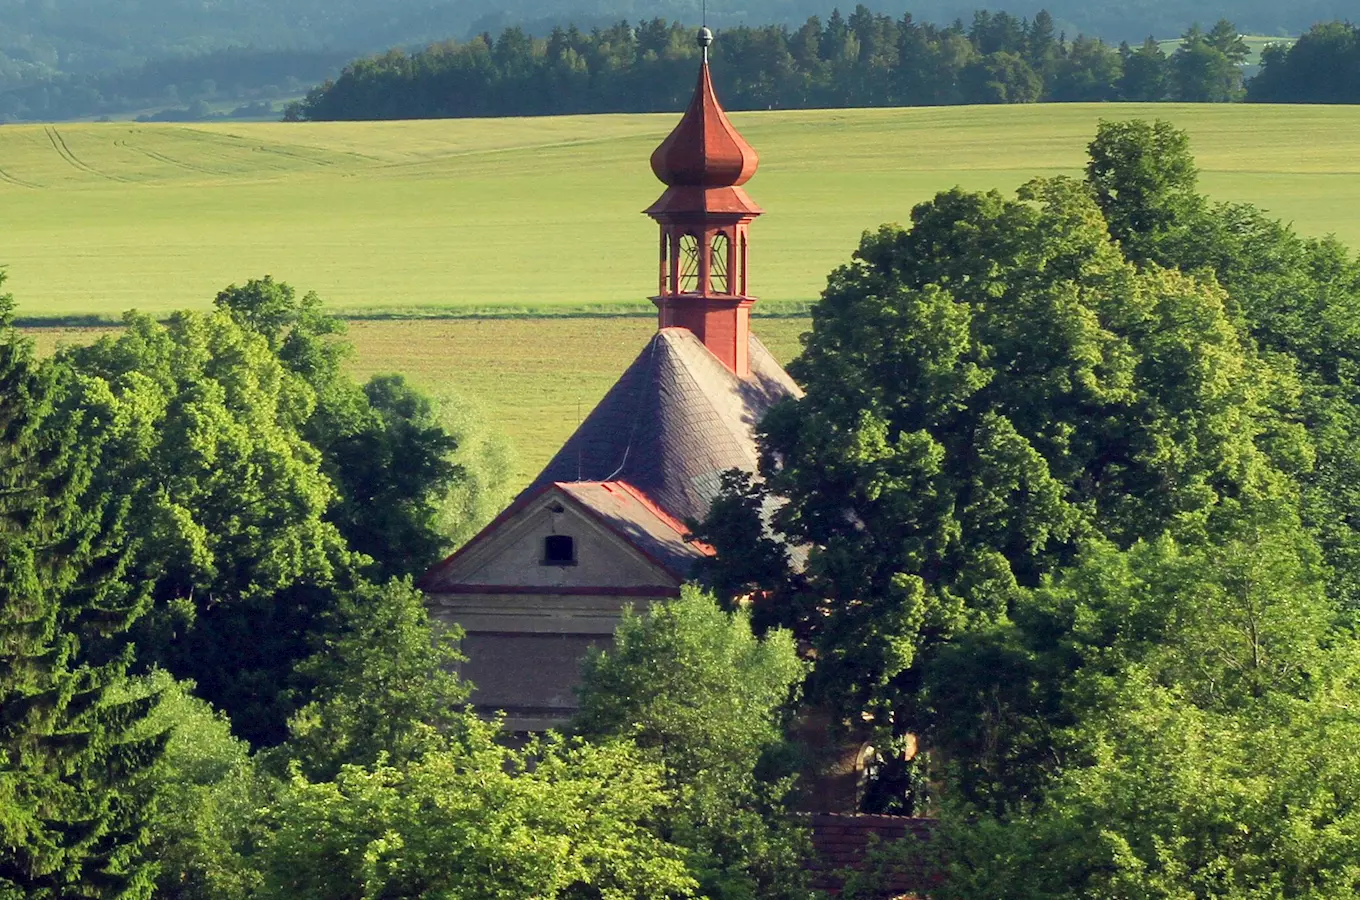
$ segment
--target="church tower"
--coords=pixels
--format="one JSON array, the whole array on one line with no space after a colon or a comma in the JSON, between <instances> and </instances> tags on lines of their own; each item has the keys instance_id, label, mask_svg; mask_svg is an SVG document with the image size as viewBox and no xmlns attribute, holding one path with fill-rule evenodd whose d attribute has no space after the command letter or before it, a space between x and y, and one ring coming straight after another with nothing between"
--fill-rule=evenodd
<instances>
[{"instance_id":1,"label":"church tower","mask_svg":"<svg viewBox=\"0 0 1360 900\"><path fill-rule=\"evenodd\" d=\"M702 61L694 95L680 122L651 156L651 169L668 188L645 212L659 223L660 229L658 306L660 327L683 327L693 332L724 365L742 378L749 375L749 310L756 299L749 294L748 226L762 212L741 187L755 174L759 156L734 128L716 98L708 63L708 51L714 36L706 26L699 33Z\"/></svg>"},{"instance_id":2,"label":"church tower","mask_svg":"<svg viewBox=\"0 0 1360 900\"><path fill-rule=\"evenodd\" d=\"M689 523L705 518L728 470L756 471L759 457L754 430L771 406L802 392L749 329L748 228L761 211L741 188L755 172L758 156L729 122L714 93L706 54L713 35L705 28L698 37L703 56L693 99L677 126L651 156L651 167L667 189L646 212L661 226L657 332L545 468L512 504L461 549L426 573L421 582L432 617L463 628L464 676L476 686L472 702L484 712L503 711L509 730L534 731L562 725L575 710L580 661L590 647L609 645L623 610L678 595L696 563L714 551L691 537Z\"/></svg>"}]
</instances>

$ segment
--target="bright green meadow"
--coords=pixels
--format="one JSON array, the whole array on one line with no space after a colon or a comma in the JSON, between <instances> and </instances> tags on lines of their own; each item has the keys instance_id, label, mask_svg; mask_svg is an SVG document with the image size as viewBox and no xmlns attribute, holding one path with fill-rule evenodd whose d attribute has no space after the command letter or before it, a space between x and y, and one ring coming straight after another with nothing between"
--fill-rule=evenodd
<instances>
[{"instance_id":1,"label":"bright green meadow","mask_svg":"<svg viewBox=\"0 0 1360 900\"><path fill-rule=\"evenodd\" d=\"M157 313L207 302L221 286L268 273L319 294L342 312L423 315L641 309L655 286L654 225L639 212L661 192L646 159L677 118L667 114L364 123L94 124L0 127L0 258L25 318L114 316L131 306ZM762 166L748 190L768 212L753 231L753 284L767 311L789 310L816 298L830 268L846 260L864 228L907 218L912 205L949 186L1011 190L1034 174L1077 173L1099 118L1163 117L1188 130L1212 196L1254 202L1311 234L1333 233L1360 246L1360 107L1045 105L755 112L732 117L762 155Z\"/></svg>"}]
</instances>

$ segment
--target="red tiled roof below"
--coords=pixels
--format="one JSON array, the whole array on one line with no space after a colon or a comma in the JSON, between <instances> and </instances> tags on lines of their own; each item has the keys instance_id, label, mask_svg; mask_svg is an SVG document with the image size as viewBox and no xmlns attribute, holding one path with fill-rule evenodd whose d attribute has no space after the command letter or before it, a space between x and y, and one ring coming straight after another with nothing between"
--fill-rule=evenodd
<instances>
[{"instance_id":1,"label":"red tiled roof below","mask_svg":"<svg viewBox=\"0 0 1360 900\"><path fill-rule=\"evenodd\" d=\"M924 841L929 840L934 820L900 816L864 814L815 813L806 816L812 835L814 858L808 868L814 872L813 885L833 895L839 895L843 880L839 873L845 870L861 870L873 835L881 844L911 838ZM889 880L884 900L914 897L927 878L918 873L896 872Z\"/></svg>"}]
</instances>

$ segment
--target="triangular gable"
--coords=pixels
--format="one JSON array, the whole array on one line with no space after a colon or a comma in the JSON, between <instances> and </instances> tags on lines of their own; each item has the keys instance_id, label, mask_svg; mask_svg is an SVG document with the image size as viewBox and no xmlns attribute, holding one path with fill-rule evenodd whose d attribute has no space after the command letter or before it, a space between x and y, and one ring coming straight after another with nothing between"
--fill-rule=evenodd
<instances>
[{"instance_id":1,"label":"triangular gable","mask_svg":"<svg viewBox=\"0 0 1360 900\"><path fill-rule=\"evenodd\" d=\"M705 554L702 548L684 541L674 523L621 485L585 484L550 484L524 494L471 541L421 578L421 586L427 593L543 593L636 592L644 596L672 592L686 577L690 563ZM575 558L568 564L545 561L545 540L552 535L571 537Z\"/></svg>"}]
</instances>

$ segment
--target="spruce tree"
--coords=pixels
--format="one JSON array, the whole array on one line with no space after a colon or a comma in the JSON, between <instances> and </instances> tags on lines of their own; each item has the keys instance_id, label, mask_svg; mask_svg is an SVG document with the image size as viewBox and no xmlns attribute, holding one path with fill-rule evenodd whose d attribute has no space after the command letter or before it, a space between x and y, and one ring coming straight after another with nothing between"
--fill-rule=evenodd
<instances>
[{"instance_id":1,"label":"spruce tree","mask_svg":"<svg viewBox=\"0 0 1360 900\"><path fill-rule=\"evenodd\" d=\"M94 897L127 900L149 897L155 869L142 853L154 804L133 800L137 786L155 764L162 742L160 735L132 738L130 729L145 716L155 698L114 703L105 692L122 679L131 648L110 652L107 647L141 611L140 595L122 578L125 552L120 523L126 507L115 495L96 496L89 488L97 447L74 439L77 423L106 417L100 428L85 428L94 437L119 426L114 410L61 367L34 362L28 343L12 327L13 299L0 294L0 898Z\"/></svg>"}]
</instances>

